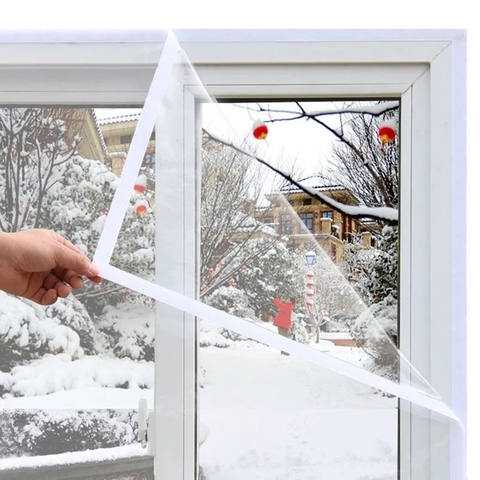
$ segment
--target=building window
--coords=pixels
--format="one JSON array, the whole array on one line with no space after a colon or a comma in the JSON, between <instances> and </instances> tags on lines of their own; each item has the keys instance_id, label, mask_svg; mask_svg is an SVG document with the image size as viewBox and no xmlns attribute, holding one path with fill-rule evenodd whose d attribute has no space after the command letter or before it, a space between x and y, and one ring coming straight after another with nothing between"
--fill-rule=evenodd
<instances>
[{"instance_id":1,"label":"building window","mask_svg":"<svg viewBox=\"0 0 480 480\"><path fill-rule=\"evenodd\" d=\"M331 211L323 211L321 214L321 218L327 218L332 219L333 215L333 212Z\"/></svg>"},{"instance_id":2,"label":"building window","mask_svg":"<svg viewBox=\"0 0 480 480\"><path fill-rule=\"evenodd\" d=\"M301 223L301 233L309 233L309 232L313 233L313 213L300 213L299 216Z\"/></svg>"},{"instance_id":3,"label":"building window","mask_svg":"<svg viewBox=\"0 0 480 480\"><path fill-rule=\"evenodd\" d=\"M282 214L281 217L281 234L291 234L291 215L287 214Z\"/></svg>"},{"instance_id":4,"label":"building window","mask_svg":"<svg viewBox=\"0 0 480 480\"><path fill-rule=\"evenodd\" d=\"M303 205L307 206L312 204L312 199L310 198L306 199L304 199L302 203Z\"/></svg>"},{"instance_id":5,"label":"building window","mask_svg":"<svg viewBox=\"0 0 480 480\"><path fill-rule=\"evenodd\" d=\"M332 225L331 230L331 235L337 238L340 238L339 229L338 225Z\"/></svg>"},{"instance_id":6,"label":"building window","mask_svg":"<svg viewBox=\"0 0 480 480\"><path fill-rule=\"evenodd\" d=\"M130 135L122 135L120 138L120 143L123 144L130 144L132 140L132 136Z\"/></svg>"},{"instance_id":7,"label":"building window","mask_svg":"<svg viewBox=\"0 0 480 480\"><path fill-rule=\"evenodd\" d=\"M288 201L289 205L294 206L295 204L294 200L290 200Z\"/></svg>"}]
</instances>

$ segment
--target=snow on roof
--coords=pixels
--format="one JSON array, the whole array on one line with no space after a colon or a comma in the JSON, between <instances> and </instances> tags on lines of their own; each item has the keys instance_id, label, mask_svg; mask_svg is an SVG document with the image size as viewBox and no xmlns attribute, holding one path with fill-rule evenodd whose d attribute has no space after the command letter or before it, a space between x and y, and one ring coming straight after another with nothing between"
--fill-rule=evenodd
<instances>
[{"instance_id":1,"label":"snow on roof","mask_svg":"<svg viewBox=\"0 0 480 480\"><path fill-rule=\"evenodd\" d=\"M320 175L315 175L304 178L298 181L304 186L319 191L345 190L346 188L339 184L330 184L326 178ZM289 184L281 187L278 193L284 193L286 192L291 193L302 192L302 190L297 187L293 185Z\"/></svg>"},{"instance_id":2,"label":"snow on roof","mask_svg":"<svg viewBox=\"0 0 480 480\"><path fill-rule=\"evenodd\" d=\"M103 135L100 128L100 123L96 113L96 110L93 108L90 109L94 123L101 145L104 154L108 155L108 149L105 142Z\"/></svg>"},{"instance_id":3,"label":"snow on roof","mask_svg":"<svg viewBox=\"0 0 480 480\"><path fill-rule=\"evenodd\" d=\"M96 109L96 113L99 120L99 124L102 125L116 123L121 123L133 121L137 121L139 118L141 113L141 109Z\"/></svg>"}]
</instances>

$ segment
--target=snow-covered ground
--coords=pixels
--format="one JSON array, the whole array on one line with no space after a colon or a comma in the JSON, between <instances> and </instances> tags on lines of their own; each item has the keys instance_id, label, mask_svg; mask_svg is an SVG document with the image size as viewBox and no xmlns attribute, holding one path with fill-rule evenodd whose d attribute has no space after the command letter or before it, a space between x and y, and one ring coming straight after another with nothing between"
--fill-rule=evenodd
<instances>
[{"instance_id":1,"label":"snow-covered ground","mask_svg":"<svg viewBox=\"0 0 480 480\"><path fill-rule=\"evenodd\" d=\"M229 348L206 347L200 350L200 363L205 370L204 385L199 391L199 420L208 427L208 437L200 449L200 463L208 480L292 480L396 480L396 442L397 432L396 401L373 393L370 388L291 356L283 356L277 351L253 342L237 342ZM150 409L153 405L153 388L139 388L154 371L150 362L140 365L128 360L117 361L123 366L132 365L124 370L133 389L104 388L81 379L117 363L114 359L98 359L98 366L91 356L87 363L86 359L69 362L55 360L56 376L76 375L76 382L71 384L71 389L45 395L0 399L0 408L59 408L63 409L110 408L137 408L139 398L146 398ZM0 469L11 468L13 461L16 466L77 462L103 458L117 458L146 453L137 445L95 451L44 457L0 460ZM315 347L325 350L347 361L358 362L361 356L359 349L335 346L326 341ZM22 381L35 385L35 376L42 378L42 365L39 361L32 369L32 375L22 375ZM21 389L28 390L26 383Z\"/></svg>"},{"instance_id":2,"label":"snow-covered ground","mask_svg":"<svg viewBox=\"0 0 480 480\"><path fill-rule=\"evenodd\" d=\"M206 370L205 385L200 394L200 420L209 427L209 437L200 450L200 461L208 480L291 480L338 480L393 480L397 478L397 425L396 400L375 395L368 387L293 357L280 355L277 351L259 345L253 348L201 349L201 363ZM355 348L335 347L333 354L348 361L354 361L360 353Z\"/></svg>"}]
</instances>

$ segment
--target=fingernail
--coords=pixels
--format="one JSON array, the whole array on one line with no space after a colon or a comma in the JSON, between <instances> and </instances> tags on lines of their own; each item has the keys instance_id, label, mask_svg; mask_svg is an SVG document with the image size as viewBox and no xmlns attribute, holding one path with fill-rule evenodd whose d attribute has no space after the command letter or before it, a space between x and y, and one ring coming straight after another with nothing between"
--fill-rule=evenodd
<instances>
[{"instance_id":1,"label":"fingernail","mask_svg":"<svg viewBox=\"0 0 480 480\"><path fill-rule=\"evenodd\" d=\"M96 266L92 264L91 264L89 268L89 276L97 276L99 272L99 268Z\"/></svg>"}]
</instances>

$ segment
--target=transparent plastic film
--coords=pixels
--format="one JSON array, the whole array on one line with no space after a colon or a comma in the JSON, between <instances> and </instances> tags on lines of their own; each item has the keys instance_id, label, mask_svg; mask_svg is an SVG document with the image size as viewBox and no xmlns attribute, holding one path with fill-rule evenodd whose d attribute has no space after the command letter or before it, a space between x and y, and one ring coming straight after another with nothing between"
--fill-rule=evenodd
<instances>
[{"instance_id":1,"label":"transparent plastic film","mask_svg":"<svg viewBox=\"0 0 480 480\"><path fill-rule=\"evenodd\" d=\"M296 102L287 108L248 103L233 105L217 104L207 91L171 33L169 33L140 116L94 260L105 278L161 302L157 315L168 315L172 308L209 322L212 335L223 337L224 330L286 354L285 362L301 360L400 399L456 422L456 415L398 347L399 296L398 257L398 191L381 180L378 185L387 200L370 205L325 174L302 173L302 167L279 154L281 139L291 145L291 138L275 125L293 124L296 115L311 125L318 117L341 144L338 153L341 158L344 147L359 151L372 179L378 177L371 160L360 151L349 130L361 114L368 119L373 138L367 138L379 159L394 158L397 139L398 101L310 105L310 112ZM126 271L112 260L128 211L135 207L135 183L142 173L142 161L155 126L155 192L151 194L149 207L155 216L155 270ZM338 124L327 122L336 112ZM141 257L140 247L129 253ZM278 313L287 308L286 320Z\"/></svg>"},{"instance_id":2,"label":"transparent plastic film","mask_svg":"<svg viewBox=\"0 0 480 480\"><path fill-rule=\"evenodd\" d=\"M434 449L448 458L450 429L457 428L456 423L443 416L366 386L361 383L298 358L283 354L272 348L238 336L235 332L224 330L220 336L211 323L200 321L199 425L203 433L199 448L199 464L206 478L220 480L225 478L284 479L340 478L350 480L393 480L399 478L439 478L438 473L448 467L434 463L430 452ZM347 350L342 354L355 356L354 352Z\"/></svg>"}]
</instances>

